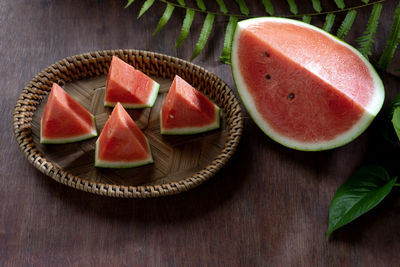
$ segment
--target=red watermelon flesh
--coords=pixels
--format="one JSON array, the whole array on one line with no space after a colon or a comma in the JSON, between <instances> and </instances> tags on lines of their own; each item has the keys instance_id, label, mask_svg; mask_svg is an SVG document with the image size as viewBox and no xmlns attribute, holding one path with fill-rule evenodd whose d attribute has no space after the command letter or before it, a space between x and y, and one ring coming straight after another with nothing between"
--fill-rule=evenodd
<instances>
[{"instance_id":1,"label":"red watermelon flesh","mask_svg":"<svg viewBox=\"0 0 400 267\"><path fill-rule=\"evenodd\" d=\"M303 150L315 150L332 148L344 144L353 139L365 129L382 106L384 94L382 83L371 66L355 49L314 27L306 24L285 19L269 18L264 18L257 20L241 21L235 34L232 58L233 71L238 90L250 114L264 131L274 139L287 146Z\"/></svg>"},{"instance_id":2,"label":"red watermelon flesh","mask_svg":"<svg viewBox=\"0 0 400 267\"><path fill-rule=\"evenodd\" d=\"M135 69L135 68L117 57L113 56L107 78L106 87L105 106L114 106L118 101L126 108L136 108L151 107L154 103L158 93L159 85L149 77L140 71Z\"/></svg>"},{"instance_id":3,"label":"red watermelon flesh","mask_svg":"<svg viewBox=\"0 0 400 267\"><path fill-rule=\"evenodd\" d=\"M93 116L74 99L61 88L58 84L54 83L51 90L41 121L41 143L68 143L82 140L97 136L97 133Z\"/></svg>"},{"instance_id":4,"label":"red watermelon flesh","mask_svg":"<svg viewBox=\"0 0 400 267\"><path fill-rule=\"evenodd\" d=\"M161 134L193 134L211 130L219 127L219 108L205 96L180 77L176 75L162 106L160 119L161 121Z\"/></svg>"},{"instance_id":5,"label":"red watermelon flesh","mask_svg":"<svg viewBox=\"0 0 400 267\"><path fill-rule=\"evenodd\" d=\"M116 168L126 168L139 166L151 163L153 162L149 144L145 136L136 124L122 106L121 104L117 103L111 115L107 121L96 143L96 153L95 166L99 167Z\"/></svg>"}]
</instances>

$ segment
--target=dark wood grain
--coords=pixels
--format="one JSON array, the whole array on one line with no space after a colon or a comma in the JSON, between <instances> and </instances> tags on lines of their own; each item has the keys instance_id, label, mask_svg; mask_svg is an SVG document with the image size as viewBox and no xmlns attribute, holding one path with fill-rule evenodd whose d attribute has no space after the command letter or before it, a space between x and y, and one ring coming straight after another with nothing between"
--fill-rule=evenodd
<instances>
[{"instance_id":1,"label":"dark wood grain","mask_svg":"<svg viewBox=\"0 0 400 267\"><path fill-rule=\"evenodd\" d=\"M1 84L0 111L2 118L0 124L0 266L120 266L204 266L261 266L397 266L400 259L400 197L397 189L376 208L366 215L335 233L329 242L325 240L329 204L336 189L361 165L369 163L384 164L393 176L400 174L400 150L383 142L379 134L379 117L362 137L343 147L327 152L307 153L286 149L267 138L247 116L240 146L234 157L214 178L197 188L177 196L140 200L107 198L89 194L58 184L31 166L19 150L12 133L12 114L16 100L25 84L37 73L50 64L67 56L95 50L129 48L150 50L188 59L196 42L202 24L201 15L196 15L190 38L177 50L173 49L184 13L176 9L176 14L156 37L151 36L164 9L164 4L156 4L141 20L136 19L142 1L137 1L128 9L122 8L126 1L54 0L29 1L25 0L1 0L0 5L0 54L2 62L0 69ZM213 72L235 89L229 66L221 64L218 59L222 47L225 18L217 18L214 30L204 52L194 62ZM382 51L389 32L396 1L390 0L385 2L372 57L375 61ZM400 91L399 78L387 73L381 73L387 91L386 106ZM353 44L356 37L362 34L369 12L359 12L356 23L346 40ZM277 13L288 13L286 1L274 1ZM263 12L259 5L252 0L251 11ZM324 9L334 8L333 1L322 1ZM237 5L230 3L231 9L238 12ZM399 50L394 63L399 64ZM349 5L361 1L345 1ZM316 22L322 25L323 17Z\"/></svg>"}]
</instances>

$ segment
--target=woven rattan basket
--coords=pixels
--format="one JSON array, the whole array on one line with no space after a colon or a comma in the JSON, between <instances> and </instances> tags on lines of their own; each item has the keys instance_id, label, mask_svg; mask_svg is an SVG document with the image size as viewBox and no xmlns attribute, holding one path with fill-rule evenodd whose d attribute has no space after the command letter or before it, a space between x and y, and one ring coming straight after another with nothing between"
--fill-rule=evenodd
<instances>
[{"instance_id":1,"label":"woven rattan basket","mask_svg":"<svg viewBox=\"0 0 400 267\"><path fill-rule=\"evenodd\" d=\"M43 70L26 85L18 99L14 112L13 125L16 139L25 156L37 169L59 182L74 188L97 194L118 197L142 198L176 194L194 188L211 177L230 159L238 144L242 131L243 123L240 105L232 90L219 78L205 69L183 60L158 53L136 50L109 50L83 54L63 59ZM67 145L43 145L39 143L40 120L47 97L53 83L57 82L86 108L96 116L96 124L100 132L111 111L102 106L106 76L113 55L117 56L158 81L161 85L159 96L153 109L133 110L129 111L131 115L146 134L152 147L155 164L144 167L121 170L98 169L93 166L94 143L96 139ZM220 107L222 112L221 129L207 133L192 136L174 137L164 137L159 134L158 112L161 106L163 97L166 93L175 75L179 75L210 98Z\"/></svg>"}]
</instances>

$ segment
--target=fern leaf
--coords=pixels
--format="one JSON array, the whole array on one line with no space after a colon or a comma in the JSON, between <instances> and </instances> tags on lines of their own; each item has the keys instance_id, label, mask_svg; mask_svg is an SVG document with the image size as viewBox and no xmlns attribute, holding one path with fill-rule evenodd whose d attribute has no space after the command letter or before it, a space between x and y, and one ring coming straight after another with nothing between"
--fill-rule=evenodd
<instances>
[{"instance_id":1,"label":"fern leaf","mask_svg":"<svg viewBox=\"0 0 400 267\"><path fill-rule=\"evenodd\" d=\"M220 59L223 63L228 64L232 63L231 62L231 53L233 36L237 25L238 19L237 17L231 16L229 19L228 26L227 24L224 41L224 45Z\"/></svg>"},{"instance_id":2,"label":"fern leaf","mask_svg":"<svg viewBox=\"0 0 400 267\"><path fill-rule=\"evenodd\" d=\"M305 15L303 16L302 17L302 21L306 23L310 24L312 18L310 17L312 16Z\"/></svg>"},{"instance_id":3,"label":"fern leaf","mask_svg":"<svg viewBox=\"0 0 400 267\"><path fill-rule=\"evenodd\" d=\"M229 13L228 12L228 10L223 0L216 0L217 3L221 12L225 14Z\"/></svg>"},{"instance_id":4,"label":"fern leaf","mask_svg":"<svg viewBox=\"0 0 400 267\"><path fill-rule=\"evenodd\" d=\"M272 16L273 14L274 16L274 7L271 1L272 0L262 0L262 2L264 6L265 10L268 14Z\"/></svg>"},{"instance_id":5,"label":"fern leaf","mask_svg":"<svg viewBox=\"0 0 400 267\"><path fill-rule=\"evenodd\" d=\"M345 8L345 5L344 0L335 0L335 4L336 4L338 8L343 9Z\"/></svg>"},{"instance_id":6,"label":"fern leaf","mask_svg":"<svg viewBox=\"0 0 400 267\"><path fill-rule=\"evenodd\" d=\"M125 4L125 8L127 8L135 1L133 0L128 0L126 6Z\"/></svg>"},{"instance_id":7,"label":"fern leaf","mask_svg":"<svg viewBox=\"0 0 400 267\"><path fill-rule=\"evenodd\" d=\"M325 31L330 32L334 24L335 19L336 15L331 13L326 15L325 24L324 22L323 28Z\"/></svg>"},{"instance_id":8,"label":"fern leaf","mask_svg":"<svg viewBox=\"0 0 400 267\"><path fill-rule=\"evenodd\" d=\"M320 0L312 0L312 4L315 11L319 13L323 10L322 9L321 5Z\"/></svg>"},{"instance_id":9,"label":"fern leaf","mask_svg":"<svg viewBox=\"0 0 400 267\"><path fill-rule=\"evenodd\" d=\"M206 11L206 7L203 1L204 0L196 0L196 3L199 9L203 11Z\"/></svg>"},{"instance_id":10,"label":"fern leaf","mask_svg":"<svg viewBox=\"0 0 400 267\"><path fill-rule=\"evenodd\" d=\"M298 10L295 0L287 0L288 6L289 4L290 12L296 15L297 13L298 15Z\"/></svg>"},{"instance_id":11,"label":"fern leaf","mask_svg":"<svg viewBox=\"0 0 400 267\"><path fill-rule=\"evenodd\" d=\"M169 3L168 2L165 10L161 18L160 19L155 31L153 32L153 36L154 35L164 27L169 20L170 19L175 7Z\"/></svg>"},{"instance_id":12,"label":"fern leaf","mask_svg":"<svg viewBox=\"0 0 400 267\"><path fill-rule=\"evenodd\" d=\"M392 60L393 57L398 45L400 41L400 3L399 3L395 11L392 25L390 34L387 42L386 43L383 53L380 58L378 62L377 66L379 69L386 70Z\"/></svg>"},{"instance_id":13,"label":"fern leaf","mask_svg":"<svg viewBox=\"0 0 400 267\"><path fill-rule=\"evenodd\" d=\"M155 0L146 0L143 4L139 13L139 14L137 18L139 19L153 4Z\"/></svg>"},{"instance_id":14,"label":"fern leaf","mask_svg":"<svg viewBox=\"0 0 400 267\"><path fill-rule=\"evenodd\" d=\"M186 5L184 0L177 0L178 4L184 7Z\"/></svg>"},{"instance_id":15,"label":"fern leaf","mask_svg":"<svg viewBox=\"0 0 400 267\"><path fill-rule=\"evenodd\" d=\"M364 31L362 36L356 39L356 41L359 45L359 49L358 49L367 59L370 54L371 56L371 48L374 42L374 37L377 30L378 25L381 12L382 8L382 4L374 4L367 24L366 30Z\"/></svg>"},{"instance_id":16,"label":"fern leaf","mask_svg":"<svg viewBox=\"0 0 400 267\"><path fill-rule=\"evenodd\" d=\"M337 32L337 34L336 34L338 38L343 39L347 35L351 28L355 20L357 13L357 11L355 10L351 10L349 11L348 11Z\"/></svg>"},{"instance_id":17,"label":"fern leaf","mask_svg":"<svg viewBox=\"0 0 400 267\"><path fill-rule=\"evenodd\" d=\"M188 8L187 10L186 8L186 13L182 26L181 32L176 43L175 48L178 48L184 41L187 37L189 33L194 17L195 13L193 9Z\"/></svg>"},{"instance_id":18,"label":"fern leaf","mask_svg":"<svg viewBox=\"0 0 400 267\"><path fill-rule=\"evenodd\" d=\"M197 42L190 60L191 61L198 56L203 49L211 32L212 29L215 16L214 14L208 13L207 13L203 26L201 30L199 38Z\"/></svg>"},{"instance_id":19,"label":"fern leaf","mask_svg":"<svg viewBox=\"0 0 400 267\"><path fill-rule=\"evenodd\" d=\"M240 12L245 15L248 16L249 14L249 10L244 0L235 0L239 6Z\"/></svg>"}]
</instances>

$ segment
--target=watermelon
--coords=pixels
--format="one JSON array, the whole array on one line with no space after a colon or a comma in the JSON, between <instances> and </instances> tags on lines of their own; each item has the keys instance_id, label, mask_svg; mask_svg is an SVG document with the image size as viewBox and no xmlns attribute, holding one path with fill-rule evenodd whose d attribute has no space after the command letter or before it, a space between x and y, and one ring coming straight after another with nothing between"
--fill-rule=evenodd
<instances>
[{"instance_id":1,"label":"watermelon","mask_svg":"<svg viewBox=\"0 0 400 267\"><path fill-rule=\"evenodd\" d=\"M310 151L330 149L344 145L359 136L369 125L382 107L385 93L382 82L370 63L354 48L322 30L311 25L294 20L268 17L245 20L238 23L233 39L231 59L233 76L240 96L248 112L259 127L271 138L285 146L296 149Z\"/></svg>"},{"instance_id":2,"label":"watermelon","mask_svg":"<svg viewBox=\"0 0 400 267\"><path fill-rule=\"evenodd\" d=\"M149 143L145 136L120 103L117 103L105 125L96 143L95 154L95 167L112 168L127 168L141 166L146 164L153 163L153 160Z\"/></svg>"},{"instance_id":3,"label":"watermelon","mask_svg":"<svg viewBox=\"0 0 400 267\"><path fill-rule=\"evenodd\" d=\"M105 106L114 107L118 101L120 103L126 108L141 108L153 106L157 96L160 85L142 72L115 56L113 56L107 77L105 99L104 104Z\"/></svg>"},{"instance_id":4,"label":"watermelon","mask_svg":"<svg viewBox=\"0 0 400 267\"><path fill-rule=\"evenodd\" d=\"M219 128L220 124L220 109L205 96L180 77L176 75L165 99L160 112L160 122L161 134L182 135L199 133Z\"/></svg>"},{"instance_id":5,"label":"watermelon","mask_svg":"<svg viewBox=\"0 0 400 267\"><path fill-rule=\"evenodd\" d=\"M94 116L91 114L74 99L68 94L56 83L54 83L47 101L41 121L40 136L40 143L51 144L69 143L83 140L97 136L97 132L95 124Z\"/></svg>"}]
</instances>

